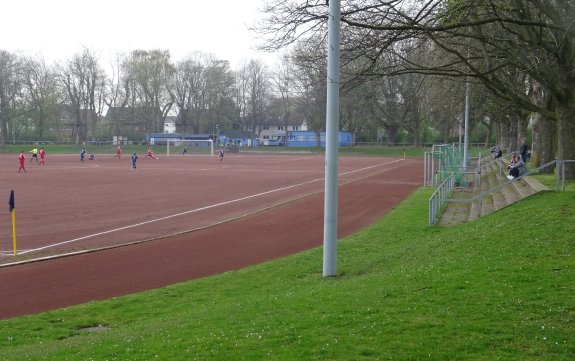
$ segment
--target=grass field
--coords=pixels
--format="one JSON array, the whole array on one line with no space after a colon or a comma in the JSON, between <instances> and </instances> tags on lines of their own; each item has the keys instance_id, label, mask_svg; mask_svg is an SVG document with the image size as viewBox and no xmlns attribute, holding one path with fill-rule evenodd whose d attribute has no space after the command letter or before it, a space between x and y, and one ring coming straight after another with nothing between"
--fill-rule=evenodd
<instances>
[{"instance_id":1,"label":"grass field","mask_svg":"<svg viewBox=\"0 0 575 361\"><path fill-rule=\"evenodd\" d=\"M575 192L539 194L474 222L450 228L428 228L427 223L427 200L433 189L421 189L374 226L340 242L338 248L338 277L325 279L321 275L322 250L318 248L294 256L233 272L143 293L0 322L0 359L7 360L258 360L312 360L574 360L575 354Z\"/></svg>"}]
</instances>

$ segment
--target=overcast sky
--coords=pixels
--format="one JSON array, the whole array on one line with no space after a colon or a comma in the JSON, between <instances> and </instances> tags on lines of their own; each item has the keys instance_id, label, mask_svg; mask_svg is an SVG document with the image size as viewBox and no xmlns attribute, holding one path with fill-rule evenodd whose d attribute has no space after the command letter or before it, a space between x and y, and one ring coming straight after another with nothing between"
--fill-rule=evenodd
<instances>
[{"instance_id":1,"label":"overcast sky","mask_svg":"<svg viewBox=\"0 0 575 361\"><path fill-rule=\"evenodd\" d=\"M274 55L255 51L255 47L259 40L247 29L263 16L259 10L263 7L264 0L59 0L6 0L2 2L2 19L0 23L0 49L13 52L20 51L30 55L41 54L49 62L68 59L74 54L82 51L84 47L96 52L103 62L113 58L118 51L127 52L138 49L169 49L174 62L195 51L214 54L218 59L229 60L234 69L248 59L260 59L272 66Z\"/></svg>"}]
</instances>

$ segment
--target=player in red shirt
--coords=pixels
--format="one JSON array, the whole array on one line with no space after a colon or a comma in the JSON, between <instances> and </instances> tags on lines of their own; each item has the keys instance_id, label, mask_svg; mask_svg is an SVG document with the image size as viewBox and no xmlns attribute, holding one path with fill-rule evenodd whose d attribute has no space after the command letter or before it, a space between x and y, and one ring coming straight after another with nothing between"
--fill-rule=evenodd
<instances>
[{"instance_id":1,"label":"player in red shirt","mask_svg":"<svg viewBox=\"0 0 575 361\"><path fill-rule=\"evenodd\" d=\"M27 159L27 158L22 150L18 157L20 164L20 166L18 172L21 172L22 169L24 172L28 172L25 169L25 162Z\"/></svg>"},{"instance_id":2,"label":"player in red shirt","mask_svg":"<svg viewBox=\"0 0 575 361\"><path fill-rule=\"evenodd\" d=\"M45 165L45 151L43 147L41 147L39 152L40 158L39 166L40 165Z\"/></svg>"},{"instance_id":3,"label":"player in red shirt","mask_svg":"<svg viewBox=\"0 0 575 361\"><path fill-rule=\"evenodd\" d=\"M121 147L122 146L118 145L116 153L115 158L117 157L119 160L121 157Z\"/></svg>"},{"instance_id":4,"label":"player in red shirt","mask_svg":"<svg viewBox=\"0 0 575 361\"><path fill-rule=\"evenodd\" d=\"M147 152L147 153L146 157L148 158L155 159L153 153L152 148L150 147Z\"/></svg>"}]
</instances>

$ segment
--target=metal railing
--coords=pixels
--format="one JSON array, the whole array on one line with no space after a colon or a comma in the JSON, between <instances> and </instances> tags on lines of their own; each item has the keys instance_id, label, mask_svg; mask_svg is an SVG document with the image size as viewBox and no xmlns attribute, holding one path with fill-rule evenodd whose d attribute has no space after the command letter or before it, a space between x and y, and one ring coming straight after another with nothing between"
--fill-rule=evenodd
<instances>
[{"instance_id":1,"label":"metal railing","mask_svg":"<svg viewBox=\"0 0 575 361\"><path fill-rule=\"evenodd\" d=\"M455 179L455 173L453 173L446 179L438 187L429 200L429 224L430 226L435 224L442 206L447 203L452 202L459 202L470 203L476 201L480 201L480 208L484 198L498 191L512 183L532 175L540 173L543 170L553 166L555 167L556 183L556 191L565 191L566 175L565 169L567 164L575 164L575 160L553 160L511 180L502 183L497 186L487 190L468 198L448 198L456 184ZM485 161L490 160L487 156L483 158L479 155L475 169L476 186L481 186L481 174ZM500 173L505 173L503 161L498 162ZM478 216L482 216L480 210Z\"/></svg>"},{"instance_id":2,"label":"metal railing","mask_svg":"<svg viewBox=\"0 0 575 361\"><path fill-rule=\"evenodd\" d=\"M448 177L447 177L435 191L429 199L429 213L428 217L430 225L434 225L441 208L445 203L452 191L455 185L455 173L453 173Z\"/></svg>"},{"instance_id":3,"label":"metal railing","mask_svg":"<svg viewBox=\"0 0 575 361\"><path fill-rule=\"evenodd\" d=\"M566 176L565 172L566 164L575 163L575 160L554 160L537 168L530 171L523 176L532 175L538 173L542 170L554 164L556 169L555 171L556 185L556 191L565 191ZM504 164L499 163L499 169L500 173L504 174L505 172L503 169ZM520 179L524 177L521 176L514 179ZM506 163L506 161L502 161L502 163Z\"/></svg>"},{"instance_id":4,"label":"metal railing","mask_svg":"<svg viewBox=\"0 0 575 361\"><path fill-rule=\"evenodd\" d=\"M457 178L460 178L461 168L463 160L463 153L462 144L434 144L431 152L425 152L424 157L424 185L429 186L435 186L451 175L451 173L455 172Z\"/></svg>"},{"instance_id":5,"label":"metal railing","mask_svg":"<svg viewBox=\"0 0 575 361\"><path fill-rule=\"evenodd\" d=\"M575 160L558 160L558 167L557 174L561 173L561 187L559 187L559 182L558 182L557 187L558 191L560 189L565 192L565 181L566 183L565 167L566 163L575 163ZM559 169L561 170L559 173ZM559 178L560 177L556 178L559 179Z\"/></svg>"},{"instance_id":6,"label":"metal railing","mask_svg":"<svg viewBox=\"0 0 575 361\"><path fill-rule=\"evenodd\" d=\"M558 171L563 163L568 162L575 162L570 160L566 161L554 160L539 167L531 170L524 174L511 180L504 182L497 186L482 192L478 194L468 198L448 198L443 200L442 204L452 202L459 202L470 203L477 200L481 203L485 197L490 195L498 191L507 186L513 182L517 181L531 175L539 173L540 171L549 167L553 165L557 167ZM555 172L557 173L557 190L559 190L559 172ZM432 210L432 206L430 201L429 211L431 215ZM432 223L430 217L430 225L436 224L434 222ZM565 180L563 175L563 185ZM481 217L481 212L477 215ZM436 191L436 194L439 190L439 187ZM437 217L437 214L434 215Z\"/></svg>"}]
</instances>

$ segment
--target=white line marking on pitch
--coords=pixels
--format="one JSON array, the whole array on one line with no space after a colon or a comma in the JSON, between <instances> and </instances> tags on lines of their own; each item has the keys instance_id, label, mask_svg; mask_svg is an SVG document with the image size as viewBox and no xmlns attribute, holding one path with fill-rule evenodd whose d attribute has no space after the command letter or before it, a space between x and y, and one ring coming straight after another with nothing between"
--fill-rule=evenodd
<instances>
[{"instance_id":1,"label":"white line marking on pitch","mask_svg":"<svg viewBox=\"0 0 575 361\"><path fill-rule=\"evenodd\" d=\"M244 197L203 207L174 214L134 224L109 230L88 235L38 248L21 251L18 254L23 254L42 250L91 238L116 232L141 226L169 219L202 211L251 199L294 188L324 180L324 177L322 177L301 183L276 189L251 195ZM356 173L365 170L367 170L401 161L401 159L397 159L392 161L375 165L362 168L355 170L338 174L341 176Z\"/></svg>"}]
</instances>

